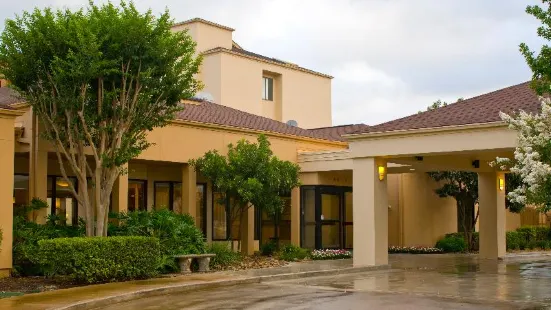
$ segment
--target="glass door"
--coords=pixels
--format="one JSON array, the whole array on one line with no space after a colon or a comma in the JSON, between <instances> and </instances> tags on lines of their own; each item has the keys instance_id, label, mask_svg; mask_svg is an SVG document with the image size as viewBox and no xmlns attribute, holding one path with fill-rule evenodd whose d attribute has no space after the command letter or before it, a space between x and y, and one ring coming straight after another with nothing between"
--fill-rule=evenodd
<instances>
[{"instance_id":1,"label":"glass door","mask_svg":"<svg viewBox=\"0 0 551 310\"><path fill-rule=\"evenodd\" d=\"M320 200L321 204L320 208L319 225L320 247L324 249L331 248L342 248L341 243L342 238L341 207L341 194L334 191L330 191L326 192L324 191L320 193Z\"/></svg>"}]
</instances>

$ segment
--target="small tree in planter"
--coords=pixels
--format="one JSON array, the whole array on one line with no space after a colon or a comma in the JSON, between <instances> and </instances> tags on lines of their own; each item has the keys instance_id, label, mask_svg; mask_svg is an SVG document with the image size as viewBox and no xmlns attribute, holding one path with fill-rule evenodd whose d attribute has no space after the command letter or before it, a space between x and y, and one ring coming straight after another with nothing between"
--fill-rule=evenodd
<instances>
[{"instance_id":1,"label":"small tree in planter","mask_svg":"<svg viewBox=\"0 0 551 310\"><path fill-rule=\"evenodd\" d=\"M288 161L283 161L274 156L270 148L270 144L266 136L260 135L255 144L243 139L235 145L229 143L227 156L219 154L217 150L208 151L203 157L189 161L191 165L208 179L219 192L223 193L225 201L229 201L229 209L225 210L230 213L230 223L227 238L231 241L233 224L238 218L242 221L247 210L253 205L258 208L265 211L276 220L283 211L284 202L281 196L291 191L291 189L299 185L299 166ZM239 243L241 239L240 231L238 235Z\"/></svg>"}]
</instances>

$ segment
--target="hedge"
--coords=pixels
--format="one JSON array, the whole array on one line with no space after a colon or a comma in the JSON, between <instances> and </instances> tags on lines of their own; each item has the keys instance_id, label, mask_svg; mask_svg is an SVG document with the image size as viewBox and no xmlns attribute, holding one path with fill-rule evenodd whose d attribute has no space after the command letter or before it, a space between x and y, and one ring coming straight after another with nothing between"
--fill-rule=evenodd
<instances>
[{"instance_id":1,"label":"hedge","mask_svg":"<svg viewBox=\"0 0 551 310\"><path fill-rule=\"evenodd\" d=\"M108 282L125 280L149 278L155 275L160 255L160 247L158 238L133 236L119 237L92 237L62 238L39 241L37 259L47 276L64 275L77 282L88 283Z\"/></svg>"}]
</instances>

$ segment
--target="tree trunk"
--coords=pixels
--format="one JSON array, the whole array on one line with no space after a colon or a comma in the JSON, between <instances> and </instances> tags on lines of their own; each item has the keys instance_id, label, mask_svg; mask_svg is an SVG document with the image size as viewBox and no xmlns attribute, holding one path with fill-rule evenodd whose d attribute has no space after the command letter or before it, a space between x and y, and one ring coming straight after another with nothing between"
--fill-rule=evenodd
<instances>
[{"instance_id":1,"label":"tree trunk","mask_svg":"<svg viewBox=\"0 0 551 310\"><path fill-rule=\"evenodd\" d=\"M475 212L474 199L467 193L462 193L456 197L457 208L458 224L458 232L461 232L467 245L467 251L474 251L474 245L473 234L475 226Z\"/></svg>"}]
</instances>

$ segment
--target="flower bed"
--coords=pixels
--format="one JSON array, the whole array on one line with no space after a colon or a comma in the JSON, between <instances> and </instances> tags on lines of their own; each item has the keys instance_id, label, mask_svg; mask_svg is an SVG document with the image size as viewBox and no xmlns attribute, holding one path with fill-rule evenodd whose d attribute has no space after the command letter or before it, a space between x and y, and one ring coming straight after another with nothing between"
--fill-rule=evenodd
<instances>
[{"instance_id":1,"label":"flower bed","mask_svg":"<svg viewBox=\"0 0 551 310\"><path fill-rule=\"evenodd\" d=\"M389 253L397 253L418 254L432 254L443 253L442 249L430 247L416 246L410 246L406 247L398 246L390 246L388 250Z\"/></svg>"},{"instance_id":2,"label":"flower bed","mask_svg":"<svg viewBox=\"0 0 551 310\"><path fill-rule=\"evenodd\" d=\"M332 250L329 249L325 250L315 250L311 252L311 259L314 260L324 260L343 259L352 258L352 252L351 252L347 250Z\"/></svg>"}]
</instances>

